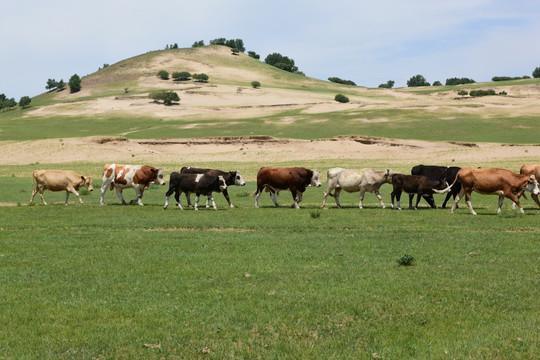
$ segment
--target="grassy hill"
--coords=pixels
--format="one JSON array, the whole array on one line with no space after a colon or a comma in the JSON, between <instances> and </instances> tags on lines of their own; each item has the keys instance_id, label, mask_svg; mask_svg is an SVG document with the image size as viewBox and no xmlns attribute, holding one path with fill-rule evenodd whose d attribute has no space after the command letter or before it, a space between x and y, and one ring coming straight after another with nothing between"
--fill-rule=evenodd
<instances>
[{"instance_id":1,"label":"grassy hill","mask_svg":"<svg viewBox=\"0 0 540 360\"><path fill-rule=\"evenodd\" d=\"M265 135L288 138L310 139L327 138L340 135L361 135L407 139L515 143L534 143L538 138L535 129L540 106L540 80L534 79L494 83L481 83L464 86L449 86L384 90L336 84L282 71L243 54L233 55L229 48L220 46L154 51L113 64L82 78L82 91L72 94L67 90L50 92L34 97L31 108L0 113L0 140L34 140L48 138L84 137L94 135L118 135L136 139L144 138ZM159 70L204 73L209 76L209 82L161 80L156 75ZM148 93L159 89L177 92L181 99L179 104L168 106L151 102L147 97ZM509 95L477 98L462 98L456 94L459 89L489 89L504 91ZM346 94L351 101L346 104L335 103L334 96L338 93ZM249 85L255 80L261 83L261 88L255 89Z\"/></svg>"}]
</instances>

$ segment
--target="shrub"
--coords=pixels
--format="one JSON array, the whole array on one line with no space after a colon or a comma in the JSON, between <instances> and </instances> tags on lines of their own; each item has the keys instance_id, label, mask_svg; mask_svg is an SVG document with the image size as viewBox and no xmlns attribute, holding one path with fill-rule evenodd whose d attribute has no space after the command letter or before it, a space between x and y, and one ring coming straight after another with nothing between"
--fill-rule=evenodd
<instances>
[{"instance_id":1,"label":"shrub","mask_svg":"<svg viewBox=\"0 0 540 360\"><path fill-rule=\"evenodd\" d=\"M273 53L268 55L265 59L265 63L278 68L282 70L294 73L294 72L298 71L298 69L295 65L295 64L294 60L282 55L278 53Z\"/></svg>"},{"instance_id":2,"label":"shrub","mask_svg":"<svg viewBox=\"0 0 540 360\"><path fill-rule=\"evenodd\" d=\"M172 74L172 78L176 81L185 81L190 79L191 75L190 73L186 71L181 71L183 72L173 72Z\"/></svg>"},{"instance_id":3,"label":"shrub","mask_svg":"<svg viewBox=\"0 0 540 360\"><path fill-rule=\"evenodd\" d=\"M414 257L410 255L406 254L404 254L401 258L397 260L398 264L401 266L408 266L412 265L413 261L414 261Z\"/></svg>"},{"instance_id":4,"label":"shrub","mask_svg":"<svg viewBox=\"0 0 540 360\"><path fill-rule=\"evenodd\" d=\"M439 81L435 81L433 84L433 86L442 86L442 83Z\"/></svg>"},{"instance_id":5,"label":"shrub","mask_svg":"<svg viewBox=\"0 0 540 360\"><path fill-rule=\"evenodd\" d=\"M260 59L260 55L253 51L248 51L248 56L249 56L253 58L258 60Z\"/></svg>"},{"instance_id":6,"label":"shrub","mask_svg":"<svg viewBox=\"0 0 540 360\"><path fill-rule=\"evenodd\" d=\"M22 96L19 102L19 106L22 108L28 107L30 105L31 101L30 97L28 96Z\"/></svg>"},{"instance_id":7,"label":"shrub","mask_svg":"<svg viewBox=\"0 0 540 360\"><path fill-rule=\"evenodd\" d=\"M342 94L337 94L335 97L335 101L342 103L346 103L349 102L349 98L346 96Z\"/></svg>"},{"instance_id":8,"label":"shrub","mask_svg":"<svg viewBox=\"0 0 540 360\"><path fill-rule=\"evenodd\" d=\"M205 73L201 73L199 74L194 74L192 75L193 79L194 79L198 82L207 82L209 78L208 75L204 74Z\"/></svg>"},{"instance_id":9,"label":"shrub","mask_svg":"<svg viewBox=\"0 0 540 360\"><path fill-rule=\"evenodd\" d=\"M252 81L251 84L252 87L255 88L259 88L261 85L259 81Z\"/></svg>"},{"instance_id":10,"label":"shrub","mask_svg":"<svg viewBox=\"0 0 540 360\"><path fill-rule=\"evenodd\" d=\"M314 219L320 218L321 213L319 212L321 211L315 210L310 210L310 216L313 220Z\"/></svg>"},{"instance_id":11,"label":"shrub","mask_svg":"<svg viewBox=\"0 0 540 360\"><path fill-rule=\"evenodd\" d=\"M465 90L459 90L458 93L458 95L463 96L461 97L468 95L468 92Z\"/></svg>"},{"instance_id":12,"label":"shrub","mask_svg":"<svg viewBox=\"0 0 540 360\"><path fill-rule=\"evenodd\" d=\"M532 73L533 78L540 78L540 67L536 67L534 71Z\"/></svg>"},{"instance_id":13,"label":"shrub","mask_svg":"<svg viewBox=\"0 0 540 360\"><path fill-rule=\"evenodd\" d=\"M165 70L161 70L159 71L158 71L157 75L160 79L164 80L168 80L169 78L169 73Z\"/></svg>"},{"instance_id":14,"label":"shrub","mask_svg":"<svg viewBox=\"0 0 540 360\"><path fill-rule=\"evenodd\" d=\"M177 93L176 92L168 91L159 91L148 94L148 97L156 102L163 101L164 105L169 105L174 101L180 101L180 99Z\"/></svg>"}]
</instances>

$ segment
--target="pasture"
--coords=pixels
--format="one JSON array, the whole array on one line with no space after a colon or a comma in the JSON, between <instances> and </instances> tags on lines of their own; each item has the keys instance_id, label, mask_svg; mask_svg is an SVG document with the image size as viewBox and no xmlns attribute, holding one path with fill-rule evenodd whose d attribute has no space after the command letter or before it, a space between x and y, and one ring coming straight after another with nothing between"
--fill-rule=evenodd
<instances>
[{"instance_id":1,"label":"pasture","mask_svg":"<svg viewBox=\"0 0 540 360\"><path fill-rule=\"evenodd\" d=\"M32 166L4 167L0 183L0 202L15 206L0 206L0 324L0 358L48 358L71 359L145 358L186 359L259 358L500 359L535 359L540 349L538 247L540 209L530 200L523 200L525 216L513 211L507 199L501 215L496 215L497 197L473 194L473 205L480 216L472 217L463 202L453 217L448 209L430 210L424 201L420 210L390 210L390 184L380 188L387 209L381 209L374 194L367 193L363 211L357 208L358 194L341 194L342 211L336 208L333 198L328 198L327 209L320 209L324 187L307 189L300 210L290 209L291 194L283 191L278 198L283 207L275 209L267 193L261 196L259 210L253 207L254 178L244 187L231 187L229 192L235 208L228 209L222 194L214 194L219 211L162 209L167 186L148 188L143 199L145 206L122 206L114 193L108 190L103 207L98 206L100 179L94 179L94 192L83 196L84 205L78 205L72 196L68 206L63 206L64 193L44 192L49 205L26 205L33 189L27 172ZM412 266L399 266L397 261L405 254L415 257ZM75 167L99 169L99 164L80 164ZM127 200L134 197L133 189L123 191ZM443 195L436 195L436 203L441 204Z\"/></svg>"}]
</instances>

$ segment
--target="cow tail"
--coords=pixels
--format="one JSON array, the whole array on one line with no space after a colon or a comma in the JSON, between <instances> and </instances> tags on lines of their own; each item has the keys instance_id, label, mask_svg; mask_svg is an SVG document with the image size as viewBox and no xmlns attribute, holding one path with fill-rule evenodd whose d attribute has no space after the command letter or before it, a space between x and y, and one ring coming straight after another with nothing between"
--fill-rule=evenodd
<instances>
[{"instance_id":1,"label":"cow tail","mask_svg":"<svg viewBox=\"0 0 540 360\"><path fill-rule=\"evenodd\" d=\"M114 187L114 182L111 182L110 187L110 191L113 191Z\"/></svg>"}]
</instances>

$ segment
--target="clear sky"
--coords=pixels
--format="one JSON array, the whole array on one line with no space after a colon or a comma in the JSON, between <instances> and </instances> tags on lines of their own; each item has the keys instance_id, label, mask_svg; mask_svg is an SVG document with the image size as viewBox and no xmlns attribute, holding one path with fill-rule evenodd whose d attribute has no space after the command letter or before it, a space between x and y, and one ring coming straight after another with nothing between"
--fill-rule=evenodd
<instances>
[{"instance_id":1,"label":"clear sky","mask_svg":"<svg viewBox=\"0 0 540 360\"><path fill-rule=\"evenodd\" d=\"M58 0L19 0L3 2L1 7L0 30L2 37L0 48L0 92L17 101L23 96L33 96L44 93L48 78L67 81L74 73L82 77L96 71L105 64L110 64L176 43L181 47L190 47L195 41L204 40L205 44L216 38L243 39L246 49L261 54L261 62L268 54L276 52L295 60L296 66L308 76L324 80L335 76L363 86L375 87L390 80L395 81L395 87L405 86L408 79L417 74L423 75L429 83L439 80L444 84L447 78L464 77L487 82L494 76L531 76L533 70L540 65L540 0L461 0L445 1L423 0L323 0L273 0L213 0L183 1L98 0L88 1Z\"/></svg>"}]
</instances>

